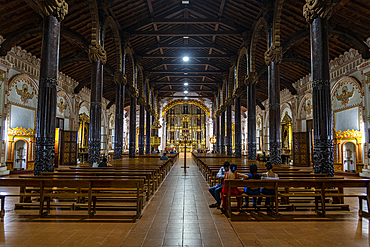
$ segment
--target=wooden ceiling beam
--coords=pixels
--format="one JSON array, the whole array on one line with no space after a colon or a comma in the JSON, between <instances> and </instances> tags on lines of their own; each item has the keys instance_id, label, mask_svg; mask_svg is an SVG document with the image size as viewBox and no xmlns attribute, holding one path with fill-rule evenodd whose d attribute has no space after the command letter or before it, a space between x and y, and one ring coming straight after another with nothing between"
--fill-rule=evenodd
<instances>
[{"instance_id":1,"label":"wooden ceiling beam","mask_svg":"<svg viewBox=\"0 0 370 247\"><path fill-rule=\"evenodd\" d=\"M165 70L150 70L149 72L152 74L195 74L193 73L202 74L221 74L226 71L183 71Z\"/></svg>"},{"instance_id":2,"label":"wooden ceiling beam","mask_svg":"<svg viewBox=\"0 0 370 247\"><path fill-rule=\"evenodd\" d=\"M216 89L214 90L188 90L189 93L193 92L198 93L213 93L217 91ZM184 90L158 90L158 92L167 93L171 93L182 92L183 94Z\"/></svg>"},{"instance_id":3,"label":"wooden ceiling beam","mask_svg":"<svg viewBox=\"0 0 370 247\"><path fill-rule=\"evenodd\" d=\"M235 35L240 36L242 32L234 31L212 31L206 30L208 31L196 30L191 30L187 31L181 30L175 30L171 31L135 31L130 33L132 37L137 36L182 36L186 37L193 36L226 36Z\"/></svg>"},{"instance_id":4,"label":"wooden ceiling beam","mask_svg":"<svg viewBox=\"0 0 370 247\"><path fill-rule=\"evenodd\" d=\"M164 82L160 81L151 81L149 82L154 83L155 87L157 85L165 85L180 86L184 86L184 82L179 82L169 81ZM188 86L206 85L217 85L221 82L206 82L202 81L200 82L191 82L187 83L189 84Z\"/></svg>"},{"instance_id":5,"label":"wooden ceiling beam","mask_svg":"<svg viewBox=\"0 0 370 247\"><path fill-rule=\"evenodd\" d=\"M183 58L183 55L179 54L180 55L167 54L169 55L163 54L158 54L152 55L154 54L138 54L143 58L169 58L173 59L178 58ZM218 55L200 54L188 54L188 55L190 59L195 58L208 58L229 59L229 56L220 54ZM186 64L186 62L183 63Z\"/></svg>"}]
</instances>

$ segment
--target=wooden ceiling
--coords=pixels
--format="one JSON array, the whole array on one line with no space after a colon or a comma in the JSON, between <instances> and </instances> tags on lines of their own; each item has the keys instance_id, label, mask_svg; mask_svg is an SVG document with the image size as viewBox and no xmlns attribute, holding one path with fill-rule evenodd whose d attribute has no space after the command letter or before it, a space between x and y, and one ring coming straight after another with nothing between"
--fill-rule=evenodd
<instances>
[{"instance_id":1,"label":"wooden ceiling","mask_svg":"<svg viewBox=\"0 0 370 247\"><path fill-rule=\"evenodd\" d=\"M112 0L107 13L115 19L120 29L131 34L129 43L136 55L141 56L143 69L150 72L149 77L160 97L170 97L176 92L183 92L186 88L191 92L195 92L204 97L213 98L222 79L222 73L228 71L231 65L230 57L237 55L243 42L241 34L245 31L252 31L258 19L266 12L259 0L191 0L185 5L179 0ZM91 65L87 57L87 53L91 38L91 17L88 0L66 0L69 6L69 12L62 24L60 51L60 71L80 82L77 92L84 86L90 87ZM281 66L281 89L287 88L294 94L292 83L310 73L310 51L309 26L303 16L302 11L305 1L285 0L282 11L281 28L281 42L285 53ZM370 35L370 0L342 0L335 8L330 19L330 60L353 48L360 50L364 58L370 58L369 49L364 42ZM0 33L6 40L12 40L11 45L18 45L40 58L42 18L37 12L36 0L12 0L10 1L1 1L0 12ZM105 34L104 44L108 59L104 69L104 97L111 101L115 101L115 86L113 80L114 71L117 65L117 59L113 31L108 28ZM258 103L268 98L266 67L264 63L264 54L267 49L266 31L263 27L256 48L256 69L259 73L260 77L256 90L256 96ZM0 55L5 55L8 48L3 45L0 49ZM242 105L247 106L245 94L242 98ZM189 56L189 62L183 62L183 56ZM185 87L183 82L188 82L189 86Z\"/></svg>"}]
</instances>

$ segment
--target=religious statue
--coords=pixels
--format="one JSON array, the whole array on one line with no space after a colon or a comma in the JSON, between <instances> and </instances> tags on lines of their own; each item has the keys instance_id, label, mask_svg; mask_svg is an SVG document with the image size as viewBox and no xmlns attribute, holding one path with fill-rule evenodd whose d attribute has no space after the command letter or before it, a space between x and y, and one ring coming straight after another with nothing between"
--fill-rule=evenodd
<instances>
[{"instance_id":1,"label":"religious statue","mask_svg":"<svg viewBox=\"0 0 370 247\"><path fill-rule=\"evenodd\" d=\"M34 96L34 94L33 93L29 93L28 90L28 86L27 84L23 84L22 89L23 90L21 90L16 87L16 90L17 94L21 97L21 101L26 104L28 103L28 100L33 98Z\"/></svg>"},{"instance_id":2,"label":"religious statue","mask_svg":"<svg viewBox=\"0 0 370 247\"><path fill-rule=\"evenodd\" d=\"M60 113L63 114L65 109L68 107L66 106L68 105L64 104L63 98L61 98L59 103L57 103L57 106Z\"/></svg>"},{"instance_id":3,"label":"religious statue","mask_svg":"<svg viewBox=\"0 0 370 247\"><path fill-rule=\"evenodd\" d=\"M307 115L311 115L313 106L312 105L310 100L309 99L306 103L305 107L304 105L304 110L306 111Z\"/></svg>"}]
</instances>

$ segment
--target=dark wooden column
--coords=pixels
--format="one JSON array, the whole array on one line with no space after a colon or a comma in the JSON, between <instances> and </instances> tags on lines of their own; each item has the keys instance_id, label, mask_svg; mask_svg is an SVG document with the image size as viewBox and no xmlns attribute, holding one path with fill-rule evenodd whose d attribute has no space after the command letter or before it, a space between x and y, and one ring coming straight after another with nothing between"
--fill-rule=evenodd
<instances>
[{"instance_id":1,"label":"dark wooden column","mask_svg":"<svg viewBox=\"0 0 370 247\"><path fill-rule=\"evenodd\" d=\"M219 147L221 146L220 141L221 141L220 136L220 118L218 115L216 118L216 149L217 153L220 153L221 148Z\"/></svg>"},{"instance_id":2,"label":"dark wooden column","mask_svg":"<svg viewBox=\"0 0 370 247\"><path fill-rule=\"evenodd\" d=\"M220 142L221 146L220 148L221 154L225 154L225 112L224 110L221 114L221 121L220 119L221 123L221 127Z\"/></svg>"},{"instance_id":3,"label":"dark wooden column","mask_svg":"<svg viewBox=\"0 0 370 247\"><path fill-rule=\"evenodd\" d=\"M59 55L60 31L60 23L64 18L68 11L68 5L62 0L62 8L58 10L58 9L52 5L45 4L39 7L43 16L43 32L41 58L39 88L38 102L36 124L36 137L34 175L39 175L43 172L50 172L54 171L55 142L56 104L57 100L57 83L58 77Z\"/></svg>"},{"instance_id":4,"label":"dark wooden column","mask_svg":"<svg viewBox=\"0 0 370 247\"><path fill-rule=\"evenodd\" d=\"M276 165L281 165L282 161L281 136L280 109L280 84L279 65L281 61L282 57L282 52L281 47L275 46L273 38L273 17L274 15L273 8L272 6L266 15L268 29L267 36L268 50L265 54L265 61L268 68L268 81L269 103L269 137L270 159L271 162Z\"/></svg>"},{"instance_id":5,"label":"dark wooden column","mask_svg":"<svg viewBox=\"0 0 370 247\"><path fill-rule=\"evenodd\" d=\"M122 71L115 72L114 80L116 84L116 105L115 124L114 147L114 152L113 159L121 159L122 157L124 136L123 135L124 111L125 91L125 86L127 82L127 79L125 75L125 50L127 46L129 39L129 34L124 32L121 36L121 41L122 45L121 47Z\"/></svg>"},{"instance_id":6,"label":"dark wooden column","mask_svg":"<svg viewBox=\"0 0 370 247\"><path fill-rule=\"evenodd\" d=\"M129 157L131 158L135 158L136 140L136 101L137 101L136 97L131 96L130 103L130 116L129 135Z\"/></svg>"},{"instance_id":7,"label":"dark wooden column","mask_svg":"<svg viewBox=\"0 0 370 247\"><path fill-rule=\"evenodd\" d=\"M103 41L104 33L104 24L105 14L103 10L99 10L99 25L98 23L99 35L95 38L98 40L92 40L92 44L89 50L89 58L92 64L91 69L91 84L90 107L90 120L88 138L88 163L100 162L101 131L101 123L102 101L103 75L103 65L106 61L106 53L104 50L104 39Z\"/></svg>"},{"instance_id":8,"label":"dark wooden column","mask_svg":"<svg viewBox=\"0 0 370 247\"><path fill-rule=\"evenodd\" d=\"M247 99L248 119L248 123L247 121L248 127L248 160L257 160L256 145L256 105L255 86L257 79L258 78L256 73L255 72L251 72L250 65L251 64L250 57L250 40L248 36L246 40L247 46L246 45L247 53L247 78L248 82L247 91Z\"/></svg>"},{"instance_id":9,"label":"dark wooden column","mask_svg":"<svg viewBox=\"0 0 370 247\"><path fill-rule=\"evenodd\" d=\"M321 173L328 174L328 176L334 176L334 159L333 144L332 121L332 116L330 92L329 56L329 50L328 27L327 15L330 11L331 6L326 5L323 1L319 1L318 5L314 7L307 3L304 8L304 15L306 19L310 24L311 42L311 67L313 92L313 117L314 139L314 146L313 163L315 173Z\"/></svg>"},{"instance_id":10,"label":"dark wooden column","mask_svg":"<svg viewBox=\"0 0 370 247\"><path fill-rule=\"evenodd\" d=\"M144 124L145 126L144 116L145 110L144 105L140 105L139 118L139 141L138 145L139 147L139 155L143 155L144 153Z\"/></svg>"},{"instance_id":11,"label":"dark wooden column","mask_svg":"<svg viewBox=\"0 0 370 247\"><path fill-rule=\"evenodd\" d=\"M151 141L150 139L151 135L150 131L151 133L151 118L150 111L146 111L146 154L147 154L151 153Z\"/></svg>"},{"instance_id":12,"label":"dark wooden column","mask_svg":"<svg viewBox=\"0 0 370 247\"><path fill-rule=\"evenodd\" d=\"M227 107L227 113L226 111L227 117L227 155L232 155L232 107L233 106L229 105Z\"/></svg>"},{"instance_id":13,"label":"dark wooden column","mask_svg":"<svg viewBox=\"0 0 370 247\"><path fill-rule=\"evenodd\" d=\"M216 147L217 141L216 128L216 118L214 118L212 119L213 127L213 136L214 136L216 137L216 141L213 145L213 151L216 151L217 149Z\"/></svg>"},{"instance_id":14,"label":"dark wooden column","mask_svg":"<svg viewBox=\"0 0 370 247\"><path fill-rule=\"evenodd\" d=\"M124 105L125 87L123 83L119 81L116 81L116 104L115 125L114 146L114 154L113 158L116 159L120 159L122 158L123 146L123 121ZM123 74L119 75L116 76L123 76Z\"/></svg>"},{"instance_id":15,"label":"dark wooden column","mask_svg":"<svg viewBox=\"0 0 370 247\"><path fill-rule=\"evenodd\" d=\"M255 85L256 84L252 83L248 85L248 90L247 88L248 94L248 159L251 160L255 160L257 159L256 146L256 104L255 89Z\"/></svg>"},{"instance_id":16,"label":"dark wooden column","mask_svg":"<svg viewBox=\"0 0 370 247\"><path fill-rule=\"evenodd\" d=\"M236 97L238 98L235 98L235 137L235 158L241 158L242 156L242 150L241 131L241 101L240 97Z\"/></svg>"}]
</instances>

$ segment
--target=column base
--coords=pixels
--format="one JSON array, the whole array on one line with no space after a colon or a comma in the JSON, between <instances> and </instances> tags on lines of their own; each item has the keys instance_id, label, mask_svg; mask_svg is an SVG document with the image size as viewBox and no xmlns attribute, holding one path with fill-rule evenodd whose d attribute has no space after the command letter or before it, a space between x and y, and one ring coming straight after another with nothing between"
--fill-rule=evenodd
<instances>
[{"instance_id":1,"label":"column base","mask_svg":"<svg viewBox=\"0 0 370 247\"><path fill-rule=\"evenodd\" d=\"M100 161L100 141L96 142L95 140L94 142L90 142L88 146L88 163L92 164L96 162L97 163L101 162Z\"/></svg>"},{"instance_id":2,"label":"column base","mask_svg":"<svg viewBox=\"0 0 370 247\"><path fill-rule=\"evenodd\" d=\"M115 146L118 144L115 144L114 151L113 159L122 159L122 152L123 150L122 145L118 146Z\"/></svg>"},{"instance_id":3,"label":"column base","mask_svg":"<svg viewBox=\"0 0 370 247\"><path fill-rule=\"evenodd\" d=\"M330 177L334 177L334 156L332 140L314 140L315 146L314 145L313 164L314 172L317 173L322 174L326 174Z\"/></svg>"},{"instance_id":4,"label":"column base","mask_svg":"<svg viewBox=\"0 0 370 247\"><path fill-rule=\"evenodd\" d=\"M248 143L248 160L257 160L256 148L256 144L255 142L253 143Z\"/></svg>"},{"instance_id":5,"label":"column base","mask_svg":"<svg viewBox=\"0 0 370 247\"><path fill-rule=\"evenodd\" d=\"M53 172L54 170L55 145L55 141L54 138L48 138L36 137L35 150L35 158L34 171L34 175L41 175L41 172Z\"/></svg>"},{"instance_id":6,"label":"column base","mask_svg":"<svg viewBox=\"0 0 370 247\"><path fill-rule=\"evenodd\" d=\"M281 165L282 163L282 159L281 155L282 153L281 146L281 142L275 142L271 143L270 141L270 162L274 165Z\"/></svg>"}]
</instances>

